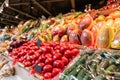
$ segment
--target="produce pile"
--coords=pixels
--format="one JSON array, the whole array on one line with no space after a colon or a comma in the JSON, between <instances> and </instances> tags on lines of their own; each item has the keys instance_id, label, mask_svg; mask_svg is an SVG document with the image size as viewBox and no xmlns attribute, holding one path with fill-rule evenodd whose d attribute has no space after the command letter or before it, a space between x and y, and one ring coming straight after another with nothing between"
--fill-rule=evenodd
<instances>
[{"instance_id":1,"label":"produce pile","mask_svg":"<svg viewBox=\"0 0 120 80\"><path fill-rule=\"evenodd\" d=\"M17 48L23 45L23 44L28 42L28 40L23 39L19 39L19 40L15 38L14 37L7 48L7 50L9 53L12 52L13 49L16 48Z\"/></svg>"},{"instance_id":2,"label":"produce pile","mask_svg":"<svg viewBox=\"0 0 120 80\"><path fill-rule=\"evenodd\" d=\"M8 46L10 41L12 40L10 39L14 36L12 35L15 35L15 32L13 32L17 29L15 27L14 29L12 28L8 29L6 26L4 29L1 29L0 34L0 53L2 53L6 52Z\"/></svg>"},{"instance_id":3,"label":"produce pile","mask_svg":"<svg viewBox=\"0 0 120 80\"><path fill-rule=\"evenodd\" d=\"M102 50L93 50L93 49L91 50L87 49L87 50L82 51L80 55L78 56L76 61L72 63L74 63L74 64L68 67L63 73L60 77L59 80L73 80L71 79L78 80L92 80L90 79L97 80L119 80L120 78L120 54L118 53L112 53Z\"/></svg>"},{"instance_id":4,"label":"produce pile","mask_svg":"<svg viewBox=\"0 0 120 80\"><path fill-rule=\"evenodd\" d=\"M101 10L105 10L113 8L118 8L120 5L120 1L118 0L108 0L107 3L107 5L101 8Z\"/></svg>"},{"instance_id":5,"label":"produce pile","mask_svg":"<svg viewBox=\"0 0 120 80\"><path fill-rule=\"evenodd\" d=\"M73 42L84 46L96 48L105 48L110 49L108 48L120 49L119 42L119 33L120 15L120 11L116 9L112 9L114 10L109 10L104 12L100 11L93 11L85 13L79 12L71 13L64 15L59 15L55 17L47 19L48 20L44 20L38 21L40 20L35 21L31 21L31 20L24 23L25 24L20 24L18 25L18 29L20 30L17 34L17 39L22 39L20 38L27 40L37 41L39 39L43 42L55 41L60 42ZM14 39L13 42L14 44ZM93 14L94 13L96 14Z\"/></svg>"},{"instance_id":6,"label":"produce pile","mask_svg":"<svg viewBox=\"0 0 120 80\"><path fill-rule=\"evenodd\" d=\"M116 11L113 10L113 12L102 14L99 13L101 12L96 13L93 17L93 14L87 13L76 12L76 14L75 13L68 16L62 17L58 19L52 17L54 24L42 32L37 34L36 35L33 39L33 40L37 40L38 38L42 41L44 42L51 41L69 42L73 42L84 46L98 48L109 48L120 49L119 44L120 44L119 41L120 38L118 37L119 33L120 14L120 11L119 11L115 9ZM75 17L73 16L77 15L77 17Z\"/></svg>"},{"instance_id":7,"label":"produce pile","mask_svg":"<svg viewBox=\"0 0 120 80\"><path fill-rule=\"evenodd\" d=\"M13 58L13 64L18 63L16 62L23 63L21 64L25 67L31 67L32 69L33 70L36 65L38 65L42 67L42 70L39 72L37 72L39 74L45 78L46 79L50 79L57 75L58 73L62 71L65 67L79 52L79 50L73 47L75 46L73 45L77 45L75 44L67 42L62 43L58 42L44 42L40 44L40 47L36 46L36 42L34 41L35 42L31 41L30 41L28 42L23 44L21 47L13 49L12 52L9 53L9 56ZM36 74L36 70L35 72Z\"/></svg>"}]
</instances>

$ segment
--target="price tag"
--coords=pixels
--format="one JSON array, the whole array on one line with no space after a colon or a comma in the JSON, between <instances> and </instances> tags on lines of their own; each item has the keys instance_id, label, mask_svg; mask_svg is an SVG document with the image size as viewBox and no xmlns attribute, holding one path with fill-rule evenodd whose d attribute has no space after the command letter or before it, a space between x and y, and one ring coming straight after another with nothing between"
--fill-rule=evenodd
<instances>
[{"instance_id":1,"label":"price tag","mask_svg":"<svg viewBox=\"0 0 120 80\"><path fill-rule=\"evenodd\" d=\"M38 65L35 66L35 71L39 73L42 71L42 67Z\"/></svg>"},{"instance_id":2,"label":"price tag","mask_svg":"<svg viewBox=\"0 0 120 80\"><path fill-rule=\"evenodd\" d=\"M36 46L40 47L40 46L42 42L39 38L36 44Z\"/></svg>"},{"instance_id":3,"label":"price tag","mask_svg":"<svg viewBox=\"0 0 120 80\"><path fill-rule=\"evenodd\" d=\"M80 36L78 35L77 34L78 41L79 39L79 44L81 44Z\"/></svg>"}]
</instances>

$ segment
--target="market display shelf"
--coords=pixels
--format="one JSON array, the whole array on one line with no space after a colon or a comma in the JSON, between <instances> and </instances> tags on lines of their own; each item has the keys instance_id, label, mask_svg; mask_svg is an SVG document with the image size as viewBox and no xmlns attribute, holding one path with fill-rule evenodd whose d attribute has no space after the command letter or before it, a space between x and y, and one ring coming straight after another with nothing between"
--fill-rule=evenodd
<instances>
[{"instance_id":1,"label":"market display shelf","mask_svg":"<svg viewBox=\"0 0 120 80\"><path fill-rule=\"evenodd\" d=\"M43 80L43 77L41 76L37 73L31 74L29 73L30 67L24 67L24 65L22 63L18 62L14 65L17 65L17 67L15 66L16 69L22 68L24 74L24 72L26 72L28 73L24 75L30 75L28 76L32 75L36 78L38 78L34 80ZM6 56L11 60L13 60L13 58L9 56ZM19 74L18 73L18 75L19 75Z\"/></svg>"}]
</instances>

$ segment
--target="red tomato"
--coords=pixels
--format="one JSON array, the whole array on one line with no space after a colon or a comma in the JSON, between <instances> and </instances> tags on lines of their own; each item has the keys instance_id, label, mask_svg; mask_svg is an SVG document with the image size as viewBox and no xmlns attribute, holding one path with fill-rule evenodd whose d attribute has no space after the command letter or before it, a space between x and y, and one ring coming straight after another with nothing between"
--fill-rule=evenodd
<instances>
[{"instance_id":1,"label":"red tomato","mask_svg":"<svg viewBox=\"0 0 120 80\"><path fill-rule=\"evenodd\" d=\"M73 56L76 56L79 52L79 50L77 49L72 49L72 51L71 52Z\"/></svg>"},{"instance_id":2,"label":"red tomato","mask_svg":"<svg viewBox=\"0 0 120 80\"><path fill-rule=\"evenodd\" d=\"M48 72L44 74L44 77L47 79L52 78L52 74L49 72Z\"/></svg>"},{"instance_id":3,"label":"red tomato","mask_svg":"<svg viewBox=\"0 0 120 80\"><path fill-rule=\"evenodd\" d=\"M35 72L34 68L31 68L30 70L30 74L34 74Z\"/></svg>"},{"instance_id":4,"label":"red tomato","mask_svg":"<svg viewBox=\"0 0 120 80\"><path fill-rule=\"evenodd\" d=\"M43 67L43 71L47 72L51 72L52 70L52 66L48 64Z\"/></svg>"},{"instance_id":5,"label":"red tomato","mask_svg":"<svg viewBox=\"0 0 120 80\"><path fill-rule=\"evenodd\" d=\"M61 46L60 48L60 52L63 53L68 49L67 46Z\"/></svg>"},{"instance_id":6,"label":"red tomato","mask_svg":"<svg viewBox=\"0 0 120 80\"><path fill-rule=\"evenodd\" d=\"M38 65L43 67L45 64L43 63L38 63Z\"/></svg>"},{"instance_id":7,"label":"red tomato","mask_svg":"<svg viewBox=\"0 0 120 80\"><path fill-rule=\"evenodd\" d=\"M41 48L38 50L39 55L40 54L44 53L43 52Z\"/></svg>"},{"instance_id":8,"label":"red tomato","mask_svg":"<svg viewBox=\"0 0 120 80\"><path fill-rule=\"evenodd\" d=\"M57 53L61 52L60 51L59 49L54 51Z\"/></svg>"},{"instance_id":9,"label":"red tomato","mask_svg":"<svg viewBox=\"0 0 120 80\"><path fill-rule=\"evenodd\" d=\"M40 62L45 62L45 61L44 57L43 59L41 55L39 58Z\"/></svg>"},{"instance_id":10,"label":"red tomato","mask_svg":"<svg viewBox=\"0 0 120 80\"><path fill-rule=\"evenodd\" d=\"M34 60L32 55L30 56L29 56L31 60Z\"/></svg>"},{"instance_id":11,"label":"red tomato","mask_svg":"<svg viewBox=\"0 0 120 80\"><path fill-rule=\"evenodd\" d=\"M51 18L50 21L52 24L56 21L55 20L54 18Z\"/></svg>"},{"instance_id":12,"label":"red tomato","mask_svg":"<svg viewBox=\"0 0 120 80\"><path fill-rule=\"evenodd\" d=\"M53 63L53 59L49 57L49 59L48 57L45 61L45 64L52 64Z\"/></svg>"},{"instance_id":13,"label":"red tomato","mask_svg":"<svg viewBox=\"0 0 120 80\"><path fill-rule=\"evenodd\" d=\"M55 54L60 52L60 50L53 50L52 53L54 56Z\"/></svg>"},{"instance_id":14,"label":"red tomato","mask_svg":"<svg viewBox=\"0 0 120 80\"><path fill-rule=\"evenodd\" d=\"M53 44L53 48L54 47L60 44L60 42L54 42Z\"/></svg>"},{"instance_id":15,"label":"red tomato","mask_svg":"<svg viewBox=\"0 0 120 80\"><path fill-rule=\"evenodd\" d=\"M59 68L63 69L64 67L64 63L60 60L56 60L55 62L54 60L53 66Z\"/></svg>"},{"instance_id":16,"label":"red tomato","mask_svg":"<svg viewBox=\"0 0 120 80\"><path fill-rule=\"evenodd\" d=\"M53 60L57 60L61 59L62 55L61 53L56 53L55 55L54 53Z\"/></svg>"},{"instance_id":17,"label":"red tomato","mask_svg":"<svg viewBox=\"0 0 120 80\"><path fill-rule=\"evenodd\" d=\"M56 50L60 50L60 45L58 45L53 48Z\"/></svg>"},{"instance_id":18,"label":"red tomato","mask_svg":"<svg viewBox=\"0 0 120 80\"><path fill-rule=\"evenodd\" d=\"M40 60L38 58L35 62L35 64L41 63L40 62Z\"/></svg>"},{"instance_id":19,"label":"red tomato","mask_svg":"<svg viewBox=\"0 0 120 80\"><path fill-rule=\"evenodd\" d=\"M20 62L24 62L23 61L21 58L17 60Z\"/></svg>"},{"instance_id":20,"label":"red tomato","mask_svg":"<svg viewBox=\"0 0 120 80\"><path fill-rule=\"evenodd\" d=\"M48 53L44 55L46 56L44 57L48 58L52 58L54 56L50 53Z\"/></svg>"},{"instance_id":21,"label":"red tomato","mask_svg":"<svg viewBox=\"0 0 120 80\"><path fill-rule=\"evenodd\" d=\"M46 61L44 60L46 59L44 54L41 55L42 61Z\"/></svg>"},{"instance_id":22,"label":"red tomato","mask_svg":"<svg viewBox=\"0 0 120 80\"><path fill-rule=\"evenodd\" d=\"M46 44L46 42L42 42L41 45L41 46L45 46Z\"/></svg>"},{"instance_id":23,"label":"red tomato","mask_svg":"<svg viewBox=\"0 0 120 80\"><path fill-rule=\"evenodd\" d=\"M74 49L74 46L69 46L69 48L70 50Z\"/></svg>"},{"instance_id":24,"label":"red tomato","mask_svg":"<svg viewBox=\"0 0 120 80\"><path fill-rule=\"evenodd\" d=\"M56 54L55 50L53 50L52 53L53 55Z\"/></svg>"},{"instance_id":25,"label":"red tomato","mask_svg":"<svg viewBox=\"0 0 120 80\"><path fill-rule=\"evenodd\" d=\"M48 53L51 52L51 48L49 46L46 46L42 47L42 49L44 53Z\"/></svg>"},{"instance_id":26,"label":"red tomato","mask_svg":"<svg viewBox=\"0 0 120 80\"><path fill-rule=\"evenodd\" d=\"M24 61L27 57L27 56L26 54L24 57Z\"/></svg>"},{"instance_id":27,"label":"red tomato","mask_svg":"<svg viewBox=\"0 0 120 80\"><path fill-rule=\"evenodd\" d=\"M52 76L56 76L60 71L61 73L61 69L59 68L53 68L52 72Z\"/></svg>"},{"instance_id":28,"label":"red tomato","mask_svg":"<svg viewBox=\"0 0 120 80\"><path fill-rule=\"evenodd\" d=\"M36 46L33 46L32 49L36 51L36 50L40 49Z\"/></svg>"},{"instance_id":29,"label":"red tomato","mask_svg":"<svg viewBox=\"0 0 120 80\"><path fill-rule=\"evenodd\" d=\"M40 56L41 55L37 52L35 52L36 57L39 58Z\"/></svg>"},{"instance_id":30,"label":"red tomato","mask_svg":"<svg viewBox=\"0 0 120 80\"><path fill-rule=\"evenodd\" d=\"M37 55L32 55L33 59L34 60L36 60L40 57L35 56Z\"/></svg>"},{"instance_id":31,"label":"red tomato","mask_svg":"<svg viewBox=\"0 0 120 80\"><path fill-rule=\"evenodd\" d=\"M47 46L46 45L46 50L48 53L51 52L51 47Z\"/></svg>"},{"instance_id":32,"label":"red tomato","mask_svg":"<svg viewBox=\"0 0 120 80\"><path fill-rule=\"evenodd\" d=\"M69 58L73 55L71 55L71 51L70 50L66 50L64 53L64 56L68 58Z\"/></svg>"},{"instance_id":33,"label":"red tomato","mask_svg":"<svg viewBox=\"0 0 120 80\"><path fill-rule=\"evenodd\" d=\"M24 63L25 67L28 67L32 65L31 62L28 61Z\"/></svg>"},{"instance_id":34,"label":"red tomato","mask_svg":"<svg viewBox=\"0 0 120 80\"><path fill-rule=\"evenodd\" d=\"M33 61L32 60L30 56L27 56L27 60L29 61Z\"/></svg>"},{"instance_id":35,"label":"red tomato","mask_svg":"<svg viewBox=\"0 0 120 80\"><path fill-rule=\"evenodd\" d=\"M33 59L32 64L35 64L35 61Z\"/></svg>"},{"instance_id":36,"label":"red tomato","mask_svg":"<svg viewBox=\"0 0 120 80\"><path fill-rule=\"evenodd\" d=\"M28 55L33 55L34 53L34 51L30 50L28 53Z\"/></svg>"},{"instance_id":37,"label":"red tomato","mask_svg":"<svg viewBox=\"0 0 120 80\"><path fill-rule=\"evenodd\" d=\"M68 60L64 55L62 58L62 63L63 61L64 65L67 65L69 61Z\"/></svg>"}]
</instances>

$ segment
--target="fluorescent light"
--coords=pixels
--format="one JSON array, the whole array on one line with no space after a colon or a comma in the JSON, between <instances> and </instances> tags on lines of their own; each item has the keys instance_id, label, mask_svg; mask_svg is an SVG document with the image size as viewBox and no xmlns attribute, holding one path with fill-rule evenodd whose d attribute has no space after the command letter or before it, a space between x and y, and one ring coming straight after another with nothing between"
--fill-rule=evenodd
<instances>
[{"instance_id":1,"label":"fluorescent light","mask_svg":"<svg viewBox=\"0 0 120 80\"><path fill-rule=\"evenodd\" d=\"M5 4L7 8L9 5L8 3Z\"/></svg>"},{"instance_id":2,"label":"fluorescent light","mask_svg":"<svg viewBox=\"0 0 120 80\"><path fill-rule=\"evenodd\" d=\"M19 15L16 15L15 18L18 19L19 17Z\"/></svg>"},{"instance_id":3,"label":"fluorescent light","mask_svg":"<svg viewBox=\"0 0 120 80\"><path fill-rule=\"evenodd\" d=\"M3 9L0 9L0 13L4 12L3 11Z\"/></svg>"},{"instance_id":4,"label":"fluorescent light","mask_svg":"<svg viewBox=\"0 0 120 80\"><path fill-rule=\"evenodd\" d=\"M6 0L5 3L6 7L10 6L9 5L9 0Z\"/></svg>"},{"instance_id":5,"label":"fluorescent light","mask_svg":"<svg viewBox=\"0 0 120 80\"><path fill-rule=\"evenodd\" d=\"M35 8L33 7L32 5L31 9Z\"/></svg>"}]
</instances>

